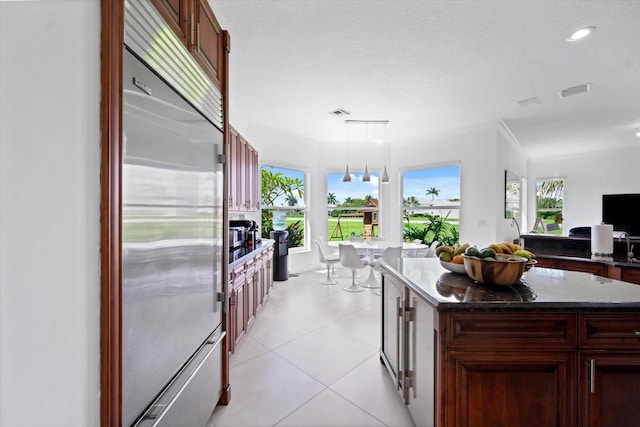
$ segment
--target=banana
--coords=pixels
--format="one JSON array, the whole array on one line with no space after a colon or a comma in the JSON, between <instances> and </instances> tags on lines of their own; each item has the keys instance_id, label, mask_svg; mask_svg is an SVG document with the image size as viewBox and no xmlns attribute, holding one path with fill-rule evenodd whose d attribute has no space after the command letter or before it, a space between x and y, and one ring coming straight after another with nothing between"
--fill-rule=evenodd
<instances>
[{"instance_id":1,"label":"banana","mask_svg":"<svg viewBox=\"0 0 640 427\"><path fill-rule=\"evenodd\" d=\"M470 246L469 243L465 243L457 247L454 252L454 256L460 255L461 254Z\"/></svg>"},{"instance_id":2,"label":"banana","mask_svg":"<svg viewBox=\"0 0 640 427\"><path fill-rule=\"evenodd\" d=\"M495 243L493 243L488 246L489 248L494 250L497 253L504 253L504 249L502 245Z\"/></svg>"},{"instance_id":3,"label":"banana","mask_svg":"<svg viewBox=\"0 0 640 427\"><path fill-rule=\"evenodd\" d=\"M533 258L535 258L535 254L527 250L521 249L514 253L514 255L523 257L528 259L529 260Z\"/></svg>"},{"instance_id":4,"label":"banana","mask_svg":"<svg viewBox=\"0 0 640 427\"><path fill-rule=\"evenodd\" d=\"M506 254L513 254L513 250L511 246L504 242L499 244L503 249L503 253Z\"/></svg>"},{"instance_id":5,"label":"banana","mask_svg":"<svg viewBox=\"0 0 640 427\"><path fill-rule=\"evenodd\" d=\"M511 254L512 254L518 249L516 249L514 244L510 242L505 242L507 241L501 243L509 248Z\"/></svg>"}]
</instances>

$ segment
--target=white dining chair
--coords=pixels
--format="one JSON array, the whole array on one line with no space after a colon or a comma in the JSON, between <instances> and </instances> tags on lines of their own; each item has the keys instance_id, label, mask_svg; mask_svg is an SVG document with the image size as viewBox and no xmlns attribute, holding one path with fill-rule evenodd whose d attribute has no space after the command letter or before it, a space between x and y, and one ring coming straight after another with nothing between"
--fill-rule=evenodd
<instances>
[{"instance_id":1,"label":"white dining chair","mask_svg":"<svg viewBox=\"0 0 640 427\"><path fill-rule=\"evenodd\" d=\"M328 241L322 236L318 236L316 240L320 243L324 251L325 256L331 255L332 256L336 256L339 260L339 255L338 248L336 247L329 246ZM331 263L331 278L340 278L340 274L336 273L335 266L336 263Z\"/></svg>"},{"instance_id":2,"label":"white dining chair","mask_svg":"<svg viewBox=\"0 0 640 427\"><path fill-rule=\"evenodd\" d=\"M350 292L359 292L364 291L363 287L359 286L359 283L356 283L356 271L359 269L363 269L367 267L369 263L369 257L362 258L359 256L354 246L347 244L339 244L339 256L341 265L352 271L352 280L351 285L343 288L343 290Z\"/></svg>"},{"instance_id":3,"label":"white dining chair","mask_svg":"<svg viewBox=\"0 0 640 427\"><path fill-rule=\"evenodd\" d=\"M427 252L425 255L425 257L435 257L435 251L437 247L441 243L435 239L431 244L427 251Z\"/></svg>"},{"instance_id":4,"label":"white dining chair","mask_svg":"<svg viewBox=\"0 0 640 427\"><path fill-rule=\"evenodd\" d=\"M331 278L330 271L332 266L340 262L339 254L329 254L325 253L322 244L317 240L314 241L318 249L319 258L320 262L325 264L327 269L326 278L320 281L319 283L325 285L334 285L338 283Z\"/></svg>"}]
</instances>

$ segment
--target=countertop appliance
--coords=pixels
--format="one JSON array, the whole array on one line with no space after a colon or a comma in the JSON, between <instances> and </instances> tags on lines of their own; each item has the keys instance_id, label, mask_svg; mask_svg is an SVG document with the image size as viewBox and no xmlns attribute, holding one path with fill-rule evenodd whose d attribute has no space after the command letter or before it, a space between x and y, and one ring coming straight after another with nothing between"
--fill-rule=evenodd
<instances>
[{"instance_id":1,"label":"countertop appliance","mask_svg":"<svg viewBox=\"0 0 640 427\"><path fill-rule=\"evenodd\" d=\"M221 273L223 252L229 250L223 242L223 183L220 156L223 152L223 133L141 60L130 46L126 44L123 61L122 265L122 426L204 426L222 392L222 342L225 336L222 325L222 307L224 284Z\"/></svg>"},{"instance_id":2,"label":"countertop appliance","mask_svg":"<svg viewBox=\"0 0 640 427\"><path fill-rule=\"evenodd\" d=\"M242 227L244 234L244 246L250 248L254 248L256 244L260 242L261 240L259 232L259 227L256 221L250 220L230 220L229 223L230 227L236 228L237 227Z\"/></svg>"},{"instance_id":3,"label":"countertop appliance","mask_svg":"<svg viewBox=\"0 0 640 427\"><path fill-rule=\"evenodd\" d=\"M245 235L245 231L244 227L229 227L228 240L229 238L229 249L235 249L244 246L246 238Z\"/></svg>"}]
</instances>

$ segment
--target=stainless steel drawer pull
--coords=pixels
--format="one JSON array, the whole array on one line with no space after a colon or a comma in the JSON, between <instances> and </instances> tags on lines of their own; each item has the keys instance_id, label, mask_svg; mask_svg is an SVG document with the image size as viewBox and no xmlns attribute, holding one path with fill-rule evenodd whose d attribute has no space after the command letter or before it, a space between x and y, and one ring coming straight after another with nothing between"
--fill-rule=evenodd
<instances>
[{"instance_id":1,"label":"stainless steel drawer pull","mask_svg":"<svg viewBox=\"0 0 640 427\"><path fill-rule=\"evenodd\" d=\"M640 330L636 329L633 330L635 336L640 336Z\"/></svg>"}]
</instances>

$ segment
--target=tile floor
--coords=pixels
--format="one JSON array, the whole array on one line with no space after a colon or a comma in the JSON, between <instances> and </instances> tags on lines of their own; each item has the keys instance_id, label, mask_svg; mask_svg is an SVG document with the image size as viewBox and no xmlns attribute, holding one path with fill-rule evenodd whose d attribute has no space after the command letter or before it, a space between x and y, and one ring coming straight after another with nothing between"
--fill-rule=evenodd
<instances>
[{"instance_id":1,"label":"tile floor","mask_svg":"<svg viewBox=\"0 0 640 427\"><path fill-rule=\"evenodd\" d=\"M249 427L270 426L323 426L384 426L401 427L414 425L379 357L381 297L368 290L353 294L342 290L351 280L350 271L336 268L338 285L322 285L318 283L327 270L304 272L286 281L275 282L269 298L230 360L231 404L215 408L207 427L245 426Z\"/></svg>"}]
</instances>

